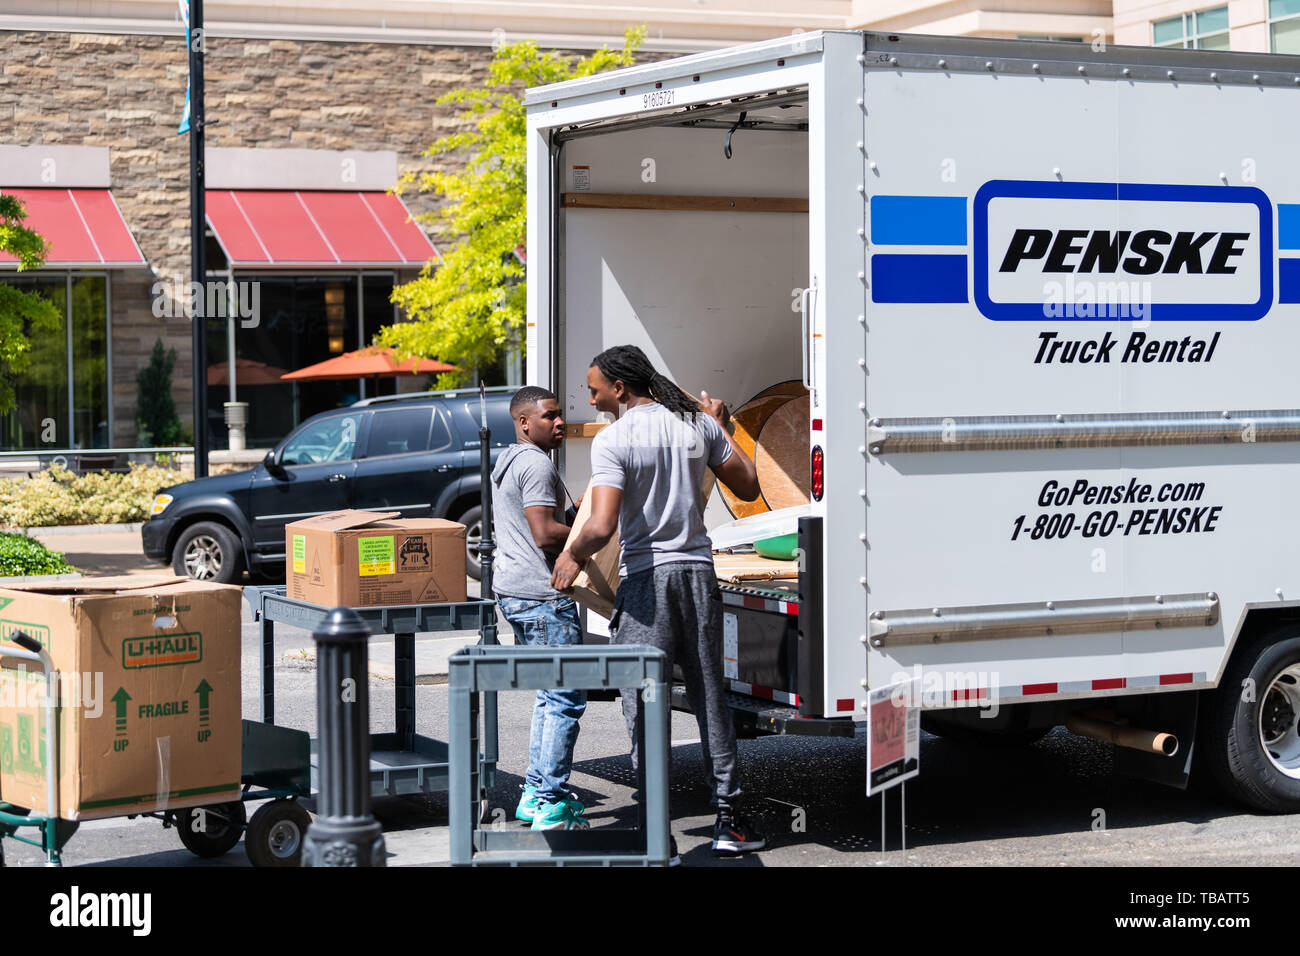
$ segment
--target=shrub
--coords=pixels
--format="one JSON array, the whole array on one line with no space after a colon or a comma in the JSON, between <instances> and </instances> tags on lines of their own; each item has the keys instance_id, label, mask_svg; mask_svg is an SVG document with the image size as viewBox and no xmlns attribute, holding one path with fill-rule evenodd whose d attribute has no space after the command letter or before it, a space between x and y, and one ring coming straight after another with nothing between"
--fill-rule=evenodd
<instances>
[{"instance_id":1,"label":"shrub","mask_svg":"<svg viewBox=\"0 0 1300 956\"><path fill-rule=\"evenodd\" d=\"M61 553L49 550L36 540L21 534L0 532L0 577L9 577L73 573L78 569L68 564Z\"/></svg>"},{"instance_id":2,"label":"shrub","mask_svg":"<svg viewBox=\"0 0 1300 956\"><path fill-rule=\"evenodd\" d=\"M0 479L0 527L23 528L68 525L139 522L147 519L154 494L162 487L186 480L187 476L175 468L133 464L128 474L105 472L74 475L65 468L54 464L30 479Z\"/></svg>"},{"instance_id":3,"label":"shrub","mask_svg":"<svg viewBox=\"0 0 1300 956\"><path fill-rule=\"evenodd\" d=\"M170 391L172 375L177 356L174 349L164 351L162 340L158 337L153 347L148 365L137 373L138 397L137 422L149 441L154 445L163 447L179 445L188 441L186 432L176 413L175 405Z\"/></svg>"}]
</instances>

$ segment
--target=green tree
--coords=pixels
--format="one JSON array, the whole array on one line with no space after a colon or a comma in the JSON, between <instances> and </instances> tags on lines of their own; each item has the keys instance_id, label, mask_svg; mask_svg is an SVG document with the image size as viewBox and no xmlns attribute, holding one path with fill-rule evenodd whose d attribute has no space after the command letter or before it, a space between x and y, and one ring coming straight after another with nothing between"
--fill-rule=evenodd
<instances>
[{"instance_id":1,"label":"green tree","mask_svg":"<svg viewBox=\"0 0 1300 956\"><path fill-rule=\"evenodd\" d=\"M524 245L526 234L526 115L521 95L524 89L631 65L646 34L645 25L627 28L623 50L601 49L585 57L540 51L533 40L498 46L483 87L459 89L439 97L437 105L458 105L460 118L471 123L473 128L438 139L423 154L430 157L456 152L470 152L468 162L461 172L405 173L395 191L435 192L450 201L442 211L420 217L434 224L436 235L457 241L445 250L441 264L426 264L419 277L394 289L392 298L410 320L382 328L376 336L376 343L394 347L400 355L436 358L465 368L491 365L505 345L523 329L525 313L524 270L514 251ZM458 372L439 377L441 387L457 385Z\"/></svg>"},{"instance_id":2,"label":"green tree","mask_svg":"<svg viewBox=\"0 0 1300 956\"><path fill-rule=\"evenodd\" d=\"M0 281L0 414L10 412L16 405L15 383L19 375L30 363L30 344L28 336L59 331L62 315L50 301L36 293L23 291ZM44 264L48 251L48 242L35 231L25 227L26 207L17 197L0 194L0 249L18 258L18 271L36 269Z\"/></svg>"},{"instance_id":3,"label":"green tree","mask_svg":"<svg viewBox=\"0 0 1300 956\"><path fill-rule=\"evenodd\" d=\"M148 365L137 373L138 397L137 423L153 446L173 446L185 443L187 439L185 431L177 415L171 392L171 379L177 355L174 349L165 350L161 338L157 338L153 347Z\"/></svg>"}]
</instances>

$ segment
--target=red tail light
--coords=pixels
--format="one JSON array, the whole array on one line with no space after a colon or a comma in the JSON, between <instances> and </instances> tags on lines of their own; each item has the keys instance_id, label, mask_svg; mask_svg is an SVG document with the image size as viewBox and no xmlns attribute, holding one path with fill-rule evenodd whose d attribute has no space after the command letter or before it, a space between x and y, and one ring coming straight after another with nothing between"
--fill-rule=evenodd
<instances>
[{"instance_id":1,"label":"red tail light","mask_svg":"<svg viewBox=\"0 0 1300 956\"><path fill-rule=\"evenodd\" d=\"M813 500L821 501L824 490L824 452L820 446L814 446L811 455L811 489Z\"/></svg>"}]
</instances>

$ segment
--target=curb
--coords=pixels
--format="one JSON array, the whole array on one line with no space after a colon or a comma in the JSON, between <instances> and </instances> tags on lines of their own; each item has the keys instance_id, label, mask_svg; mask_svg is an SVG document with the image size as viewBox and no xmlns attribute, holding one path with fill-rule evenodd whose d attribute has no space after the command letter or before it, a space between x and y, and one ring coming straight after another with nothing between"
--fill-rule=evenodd
<instances>
[{"instance_id":1,"label":"curb","mask_svg":"<svg viewBox=\"0 0 1300 956\"><path fill-rule=\"evenodd\" d=\"M81 579L83 576L80 572L74 573L43 575L0 577L0 585L40 583L58 582Z\"/></svg>"},{"instance_id":2,"label":"curb","mask_svg":"<svg viewBox=\"0 0 1300 956\"><path fill-rule=\"evenodd\" d=\"M142 526L143 522L120 524L102 524L59 526L31 527L22 529L3 529L13 531L18 531L29 536L44 535L58 535L112 533L138 533Z\"/></svg>"}]
</instances>

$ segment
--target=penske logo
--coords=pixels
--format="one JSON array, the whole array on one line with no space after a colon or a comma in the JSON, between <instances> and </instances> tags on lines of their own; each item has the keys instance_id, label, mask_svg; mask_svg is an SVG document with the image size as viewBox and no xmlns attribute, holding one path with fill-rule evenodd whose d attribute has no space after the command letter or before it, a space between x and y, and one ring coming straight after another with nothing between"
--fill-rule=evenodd
<instances>
[{"instance_id":1,"label":"penske logo","mask_svg":"<svg viewBox=\"0 0 1300 956\"><path fill-rule=\"evenodd\" d=\"M1033 321L1104 319L1253 321L1265 315L1273 303L1274 250L1272 205L1259 188L1110 183L1074 183L998 180L986 183L973 199L973 292L977 307L989 319Z\"/></svg>"},{"instance_id":2,"label":"penske logo","mask_svg":"<svg viewBox=\"0 0 1300 956\"><path fill-rule=\"evenodd\" d=\"M1252 321L1263 317L1273 305L1300 305L1300 202L1273 202L1257 187L1116 183L1078 183L996 180L985 183L971 200L961 195L871 195L868 202L871 250L867 281L872 304L963 306L972 302L987 319L1059 324L1070 320L1127 319L1140 321Z\"/></svg>"},{"instance_id":3,"label":"penske logo","mask_svg":"<svg viewBox=\"0 0 1300 956\"><path fill-rule=\"evenodd\" d=\"M1094 273L1114 275L1120 272L1135 276L1192 274L1236 275L1237 263L1252 235L1247 232L1203 232L1181 231L1175 235L1159 230L1143 230L1135 233L1131 230L1015 229L999 270L1003 273L1015 273L1022 264L1042 260L1041 267L1045 273Z\"/></svg>"}]
</instances>

